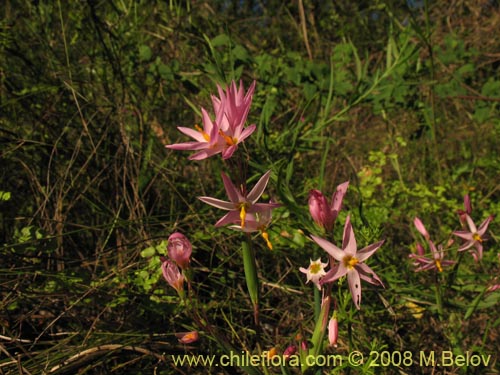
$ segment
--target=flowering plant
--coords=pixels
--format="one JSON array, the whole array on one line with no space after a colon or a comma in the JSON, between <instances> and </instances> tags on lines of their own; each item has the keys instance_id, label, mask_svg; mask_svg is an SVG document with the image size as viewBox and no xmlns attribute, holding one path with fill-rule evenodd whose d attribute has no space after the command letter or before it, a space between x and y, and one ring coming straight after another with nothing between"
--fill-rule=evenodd
<instances>
[{"instance_id":1,"label":"flowering plant","mask_svg":"<svg viewBox=\"0 0 500 375\"><path fill-rule=\"evenodd\" d=\"M350 183L345 181L334 188L330 200L318 189L310 189L307 204L311 223L306 238L312 251L308 267L292 267L301 277L304 284L312 283L311 294L314 298L313 308L309 313L313 326L308 329L303 326L281 351L282 374L288 374L287 367L296 361L302 373L309 373L316 367L306 359L343 347L352 348L355 314L361 314L362 284L364 293L383 292L386 286L379 275L387 265L377 262L378 253L385 251L386 240L373 236L368 239L363 235L358 249L359 233L354 214L343 207ZM266 263L268 256L257 252L252 233L260 233L269 251L275 249L269 229L273 224L273 211L286 205L272 198L263 202L262 198L273 185L279 186L279 174L272 168L262 170L260 166L252 187L248 188L246 175L250 167L250 156L242 157L237 148L256 131L256 124L246 126L256 84L252 83L246 93L241 82L239 88L234 81L225 89L217 85L218 95L212 95L213 116L202 108L203 129L196 126L195 130L179 127L181 132L195 139L195 141L168 145L169 149L198 151L188 159L198 161L220 154L226 170L220 173L227 200L205 195L197 197L200 202L228 212L215 222L214 227L237 231L242 235L241 256L246 285L253 318L252 330L257 333L253 347L246 346L247 352L256 351L262 358L271 359L281 355L277 346L267 347L260 341L263 330L261 304L262 274L257 265ZM166 280L177 292L186 307L186 312L192 320L195 330L176 334L182 344L196 343L208 335L226 352L238 351L229 339L214 328L206 312L196 301L196 291L191 262L193 247L186 236L177 232L168 237L168 259L162 259L161 267ZM425 240L425 244L416 243L416 252L409 254L416 272L434 271L436 309L440 318L444 317L443 273L452 268L456 270L460 262L449 257L455 241L450 239L445 245L434 241L420 218L414 218L413 225ZM467 195L464 199L465 210L458 211L462 229L451 233L462 241L458 248L459 255L468 249L476 261L482 260L484 235L493 216L488 217L478 228L471 218L472 210L470 199ZM267 365L262 365L262 372L254 366L243 364L239 367L248 374L269 374ZM336 220L344 221L341 242L336 239ZM420 307L411 301L414 315L421 316ZM498 289L496 282L484 290L491 293ZM185 282L188 286L187 297L184 289ZM347 330L347 338L341 334Z\"/></svg>"}]
</instances>

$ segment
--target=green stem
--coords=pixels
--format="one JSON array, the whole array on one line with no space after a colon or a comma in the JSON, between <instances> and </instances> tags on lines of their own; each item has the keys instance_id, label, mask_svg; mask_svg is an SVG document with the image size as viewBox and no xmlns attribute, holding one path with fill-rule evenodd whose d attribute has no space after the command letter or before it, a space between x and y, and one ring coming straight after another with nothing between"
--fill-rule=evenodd
<instances>
[{"instance_id":1,"label":"green stem","mask_svg":"<svg viewBox=\"0 0 500 375\"><path fill-rule=\"evenodd\" d=\"M331 298L328 294L323 301L321 308L320 314L316 322L315 326L311 340L311 346L308 350L308 355L313 357L317 357L322 351L323 347L323 342L325 335L328 322L329 314L330 310ZM305 373L309 367L307 361L301 363L301 369L302 373Z\"/></svg>"},{"instance_id":2,"label":"green stem","mask_svg":"<svg viewBox=\"0 0 500 375\"><path fill-rule=\"evenodd\" d=\"M435 293L436 301L438 312L439 319L442 321L443 319L443 307L442 294L438 276L436 273L435 286Z\"/></svg>"},{"instance_id":3,"label":"green stem","mask_svg":"<svg viewBox=\"0 0 500 375\"><path fill-rule=\"evenodd\" d=\"M314 290L314 317L315 321L317 321L319 317L321 310L321 292L315 285L313 286Z\"/></svg>"},{"instance_id":4,"label":"green stem","mask_svg":"<svg viewBox=\"0 0 500 375\"><path fill-rule=\"evenodd\" d=\"M254 321L257 327L259 326L259 283L256 266L255 255L251 245L251 240L248 235L246 239L242 244L242 248L244 268L245 276L248 290L249 294L251 300L254 313Z\"/></svg>"}]
</instances>

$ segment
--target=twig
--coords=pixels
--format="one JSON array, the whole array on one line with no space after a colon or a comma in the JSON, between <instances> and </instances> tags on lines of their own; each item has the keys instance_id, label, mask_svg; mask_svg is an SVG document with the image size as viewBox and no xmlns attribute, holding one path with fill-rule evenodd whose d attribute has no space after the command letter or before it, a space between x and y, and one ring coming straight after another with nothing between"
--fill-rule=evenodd
<instances>
[{"instance_id":1,"label":"twig","mask_svg":"<svg viewBox=\"0 0 500 375\"><path fill-rule=\"evenodd\" d=\"M72 368L76 365L80 365L86 362L91 361L94 357L105 354L107 352L121 350L125 350L137 352L143 354L152 356L163 362L166 361L164 356L141 347L133 346L129 345L113 344L106 344L87 349L81 352L74 355L66 360L62 363L51 368L48 372L50 374L62 369L70 364Z\"/></svg>"},{"instance_id":2,"label":"twig","mask_svg":"<svg viewBox=\"0 0 500 375\"><path fill-rule=\"evenodd\" d=\"M0 339L5 340L12 342L30 343L32 343L32 341L31 340L23 339L14 338L2 335L0 335Z\"/></svg>"},{"instance_id":3,"label":"twig","mask_svg":"<svg viewBox=\"0 0 500 375\"><path fill-rule=\"evenodd\" d=\"M299 0L299 12L304 40L309 59L312 61L313 59L312 54L308 40L308 36L307 29L305 13L304 9L303 0Z\"/></svg>"}]
</instances>

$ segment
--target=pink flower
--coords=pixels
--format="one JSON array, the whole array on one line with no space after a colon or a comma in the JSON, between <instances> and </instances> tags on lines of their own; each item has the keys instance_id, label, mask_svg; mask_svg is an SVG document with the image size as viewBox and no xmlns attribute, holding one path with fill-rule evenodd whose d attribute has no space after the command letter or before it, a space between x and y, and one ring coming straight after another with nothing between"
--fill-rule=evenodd
<instances>
[{"instance_id":1,"label":"pink flower","mask_svg":"<svg viewBox=\"0 0 500 375\"><path fill-rule=\"evenodd\" d=\"M444 260L445 253L441 244L437 249L435 245L430 239L428 242L432 254L432 258L426 257L423 255L424 251L423 247L419 244L417 244L417 254L410 254L409 258L414 260L415 272L419 272L424 271L435 269L440 272L443 272L443 267L449 266L454 264L457 262L450 260Z\"/></svg>"},{"instance_id":2,"label":"pink flower","mask_svg":"<svg viewBox=\"0 0 500 375\"><path fill-rule=\"evenodd\" d=\"M472 251L473 258L477 261L482 259L483 251L483 247L482 243L484 240L484 235L487 229L490 222L495 218L492 214L487 218L480 224L478 229L470 216L466 213L465 218L470 231L454 231L453 234L465 240L465 242L459 247L458 251L464 251L473 247L476 249Z\"/></svg>"},{"instance_id":3,"label":"pink flower","mask_svg":"<svg viewBox=\"0 0 500 375\"><path fill-rule=\"evenodd\" d=\"M289 358L291 356L295 354L297 350L297 347L295 345L291 345L287 347L283 353L283 356L285 360Z\"/></svg>"},{"instance_id":4,"label":"pink flower","mask_svg":"<svg viewBox=\"0 0 500 375\"><path fill-rule=\"evenodd\" d=\"M190 156L188 159L193 160L201 160L222 152L225 147L225 142L219 133L219 126L211 120L206 110L202 108L203 129L195 125L196 130L184 127L178 127L178 130L196 140L193 142L188 142L169 145L165 147L176 150L197 150L198 152Z\"/></svg>"},{"instance_id":5,"label":"pink flower","mask_svg":"<svg viewBox=\"0 0 500 375\"><path fill-rule=\"evenodd\" d=\"M223 131L227 131L232 128L242 127L246 121L252 101L256 83L254 80L245 95L243 82L240 80L240 87L236 88L236 84L233 80L225 92L219 84L217 86L219 97L212 95L212 101L216 118L218 123L223 123L223 116L227 122L221 127Z\"/></svg>"},{"instance_id":6,"label":"pink flower","mask_svg":"<svg viewBox=\"0 0 500 375\"><path fill-rule=\"evenodd\" d=\"M166 259L162 257L162 264L161 266L163 275L165 279L169 284L171 286L177 291L180 296L182 296L184 292L183 288L184 282L184 277L180 271L178 267L172 260Z\"/></svg>"},{"instance_id":7,"label":"pink flower","mask_svg":"<svg viewBox=\"0 0 500 375\"><path fill-rule=\"evenodd\" d=\"M318 190L314 189L310 191L308 204L310 213L314 221L320 226L328 231L332 230L335 221L341 208L343 199L346 193L350 181L347 181L337 187L335 192L332 196L331 203L329 203L325 196Z\"/></svg>"},{"instance_id":8,"label":"pink flower","mask_svg":"<svg viewBox=\"0 0 500 375\"><path fill-rule=\"evenodd\" d=\"M328 329L328 336L329 344L332 346L337 347L338 333L338 324L337 313L335 310L329 322Z\"/></svg>"},{"instance_id":9,"label":"pink flower","mask_svg":"<svg viewBox=\"0 0 500 375\"><path fill-rule=\"evenodd\" d=\"M215 121L212 121L206 110L202 108L203 129L197 126L195 130L184 127L178 127L178 130L196 140L193 142L189 142L167 145L167 148L178 150L198 150L198 152L188 158L191 160L201 160L222 152L222 158L227 159L231 157L238 147L238 145L251 135L256 129L256 124L244 127L251 104L255 87L255 80L251 85L246 95L241 81L238 89L234 81L227 89L226 92L218 85L217 86L220 98L212 95L212 101L215 113Z\"/></svg>"},{"instance_id":10,"label":"pink flower","mask_svg":"<svg viewBox=\"0 0 500 375\"><path fill-rule=\"evenodd\" d=\"M219 134L225 142L222 154L223 159L230 158L238 146L238 144L242 142L256 130L256 125L253 124L244 129L244 127L252 101L256 82L254 81L245 95L243 84L240 80L240 87L238 88L233 80L231 84L225 91L217 84L219 98L212 96L212 101L216 117L216 121L219 126Z\"/></svg>"},{"instance_id":11,"label":"pink flower","mask_svg":"<svg viewBox=\"0 0 500 375\"><path fill-rule=\"evenodd\" d=\"M454 264L457 262L450 260L444 260L445 253L441 244L436 248L435 244L430 240L429 234L421 220L417 216L414 220L414 224L418 231L423 235L427 242L431 251L432 258L426 257L424 247L419 243L417 243L417 254L410 254L409 258L414 260L415 272L427 271L428 270L435 269L442 273L444 267L449 266ZM451 245L452 241L448 244Z\"/></svg>"},{"instance_id":12,"label":"pink flower","mask_svg":"<svg viewBox=\"0 0 500 375\"><path fill-rule=\"evenodd\" d=\"M231 202L229 202L210 197L199 197L200 200L208 204L221 209L231 211L221 218L215 225L217 227L229 224L239 224L241 228L245 228L245 221L248 213L262 213L268 210L279 206L279 204L273 203L263 204L265 203L256 203L257 201L263 193L268 182L271 171L268 171L262 176L252 190L248 193L237 188L235 186L227 176L223 172L222 175L223 181L226 192Z\"/></svg>"},{"instance_id":13,"label":"pink flower","mask_svg":"<svg viewBox=\"0 0 500 375\"><path fill-rule=\"evenodd\" d=\"M350 215L346 220L344 228L342 250L330 242L320 237L311 236L312 239L339 263L332 267L321 280L320 284L330 283L346 275L349 287L353 301L357 309L360 309L361 295L361 279L375 285L379 285L383 286L382 282L370 267L363 263L367 259L383 245L383 240L368 246L358 251L354 234L350 220Z\"/></svg>"},{"instance_id":14,"label":"pink flower","mask_svg":"<svg viewBox=\"0 0 500 375\"><path fill-rule=\"evenodd\" d=\"M299 271L307 275L307 279L306 284L311 280L315 286L321 291L320 279L326 275L325 268L329 263L322 263L320 257L315 261L310 260L310 264L307 269L302 267L299 268Z\"/></svg>"},{"instance_id":15,"label":"pink flower","mask_svg":"<svg viewBox=\"0 0 500 375\"><path fill-rule=\"evenodd\" d=\"M494 284L490 286L489 286L486 291L486 292L490 293L495 291L500 290L500 284Z\"/></svg>"},{"instance_id":16,"label":"pink flower","mask_svg":"<svg viewBox=\"0 0 500 375\"><path fill-rule=\"evenodd\" d=\"M199 340L199 335L197 331L193 331L189 332L185 332L177 333L175 335L178 339L180 343L185 344L189 344L195 342Z\"/></svg>"},{"instance_id":17,"label":"pink flower","mask_svg":"<svg viewBox=\"0 0 500 375\"><path fill-rule=\"evenodd\" d=\"M172 260L176 262L179 267L184 270L189 267L190 259L192 252L192 246L189 240L182 234L177 232L172 234L168 239L168 246L167 244L168 255Z\"/></svg>"},{"instance_id":18,"label":"pink flower","mask_svg":"<svg viewBox=\"0 0 500 375\"><path fill-rule=\"evenodd\" d=\"M308 346L307 341L303 340L300 345L301 345L301 350L302 352L306 352L308 350Z\"/></svg>"}]
</instances>

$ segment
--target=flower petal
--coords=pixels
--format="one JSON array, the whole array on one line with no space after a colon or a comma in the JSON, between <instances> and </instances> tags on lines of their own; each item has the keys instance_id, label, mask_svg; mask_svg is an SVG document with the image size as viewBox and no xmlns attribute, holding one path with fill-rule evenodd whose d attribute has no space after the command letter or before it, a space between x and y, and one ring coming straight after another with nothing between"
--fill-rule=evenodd
<instances>
[{"instance_id":1,"label":"flower petal","mask_svg":"<svg viewBox=\"0 0 500 375\"><path fill-rule=\"evenodd\" d=\"M490 222L494 219L494 215L491 215L481 223L478 229L478 234L481 236L483 236L487 229Z\"/></svg>"},{"instance_id":2,"label":"flower petal","mask_svg":"<svg viewBox=\"0 0 500 375\"><path fill-rule=\"evenodd\" d=\"M252 134L256 129L256 125L254 124L253 124L243 129L240 135L236 135L238 139L238 143L240 143L242 142Z\"/></svg>"},{"instance_id":3,"label":"flower petal","mask_svg":"<svg viewBox=\"0 0 500 375\"><path fill-rule=\"evenodd\" d=\"M468 249L473 246L475 241L471 240L470 240L461 245L457 250L458 252L464 251Z\"/></svg>"},{"instance_id":4,"label":"flower petal","mask_svg":"<svg viewBox=\"0 0 500 375\"><path fill-rule=\"evenodd\" d=\"M244 201L244 200L238 189L235 186L226 174L222 172L221 174L223 181L226 193L228 197L232 203L239 203ZM233 208L234 210L234 205Z\"/></svg>"},{"instance_id":5,"label":"flower petal","mask_svg":"<svg viewBox=\"0 0 500 375\"><path fill-rule=\"evenodd\" d=\"M471 241L473 240L473 235L471 232L465 231L454 231L453 234L457 236L466 240Z\"/></svg>"},{"instance_id":6,"label":"flower petal","mask_svg":"<svg viewBox=\"0 0 500 375\"><path fill-rule=\"evenodd\" d=\"M339 212L341 208L343 199L347 191L349 185L349 181L347 181L337 186L335 193L332 196L331 207L332 211Z\"/></svg>"},{"instance_id":7,"label":"flower petal","mask_svg":"<svg viewBox=\"0 0 500 375\"><path fill-rule=\"evenodd\" d=\"M424 225L421 220L417 217L415 217L414 222L414 224L417 230L427 239L431 238L430 237L429 234L426 229Z\"/></svg>"},{"instance_id":8,"label":"flower petal","mask_svg":"<svg viewBox=\"0 0 500 375\"><path fill-rule=\"evenodd\" d=\"M256 202L260 197L263 193L268 183L271 171L272 170L269 170L261 177L257 183L249 193L248 192L247 198L252 204Z\"/></svg>"},{"instance_id":9,"label":"flower petal","mask_svg":"<svg viewBox=\"0 0 500 375\"><path fill-rule=\"evenodd\" d=\"M470 232L475 233L477 232L477 229L475 224L472 219L469 215L466 215L467 224L468 224L470 231Z\"/></svg>"},{"instance_id":10,"label":"flower petal","mask_svg":"<svg viewBox=\"0 0 500 375\"><path fill-rule=\"evenodd\" d=\"M372 284L376 285L380 285L384 287L384 284L376 274L368 265L364 264L359 264L355 266L359 273L360 278Z\"/></svg>"},{"instance_id":11,"label":"flower petal","mask_svg":"<svg viewBox=\"0 0 500 375\"><path fill-rule=\"evenodd\" d=\"M215 198L209 197L198 197L199 200L203 201L203 202L215 207L226 210L233 210L236 208L235 207L234 203L230 202L223 201Z\"/></svg>"},{"instance_id":12,"label":"flower petal","mask_svg":"<svg viewBox=\"0 0 500 375\"><path fill-rule=\"evenodd\" d=\"M381 247L384 242L384 240L382 240L378 242L367 246L361 250L357 252L356 257L357 258L359 262L363 262L368 258L376 251Z\"/></svg>"},{"instance_id":13,"label":"flower petal","mask_svg":"<svg viewBox=\"0 0 500 375\"><path fill-rule=\"evenodd\" d=\"M353 256L356 255L357 250L357 246L353 231L352 226L350 219L350 215L348 215L345 223L343 237L343 249L346 254L349 254Z\"/></svg>"},{"instance_id":14,"label":"flower petal","mask_svg":"<svg viewBox=\"0 0 500 375\"><path fill-rule=\"evenodd\" d=\"M202 160L219 153L222 151L220 149L212 148L208 148L206 149L205 149L188 157L189 160Z\"/></svg>"},{"instance_id":15,"label":"flower petal","mask_svg":"<svg viewBox=\"0 0 500 375\"><path fill-rule=\"evenodd\" d=\"M357 270L353 269L354 270L350 270L347 274L347 278L349 287L353 301L357 309L360 310L361 294L361 282L359 274Z\"/></svg>"},{"instance_id":16,"label":"flower petal","mask_svg":"<svg viewBox=\"0 0 500 375\"><path fill-rule=\"evenodd\" d=\"M222 152L222 158L225 160L229 159L234 153L237 149L238 147L236 143L235 145L233 145L224 149Z\"/></svg>"},{"instance_id":17,"label":"flower petal","mask_svg":"<svg viewBox=\"0 0 500 375\"><path fill-rule=\"evenodd\" d=\"M168 145L164 146L169 149L180 150L197 150L204 149L208 146L206 142L183 142L185 143L180 143Z\"/></svg>"},{"instance_id":18,"label":"flower petal","mask_svg":"<svg viewBox=\"0 0 500 375\"><path fill-rule=\"evenodd\" d=\"M215 227L220 227L229 224L237 224L241 223L240 215L238 211L230 211L224 216L216 222Z\"/></svg>"},{"instance_id":19,"label":"flower petal","mask_svg":"<svg viewBox=\"0 0 500 375\"><path fill-rule=\"evenodd\" d=\"M196 141L207 144L207 140L205 139L203 135L200 131L196 130L186 127L177 127L178 130L184 134L190 137L195 139Z\"/></svg>"},{"instance_id":20,"label":"flower petal","mask_svg":"<svg viewBox=\"0 0 500 375\"><path fill-rule=\"evenodd\" d=\"M333 282L342 277L346 275L348 270L347 269L343 264L339 263L334 266L321 278L320 283L322 285Z\"/></svg>"},{"instance_id":21,"label":"flower petal","mask_svg":"<svg viewBox=\"0 0 500 375\"><path fill-rule=\"evenodd\" d=\"M346 255L345 252L330 242L320 237L315 236L311 234L311 238L322 248L335 259L340 262L344 257Z\"/></svg>"}]
</instances>

